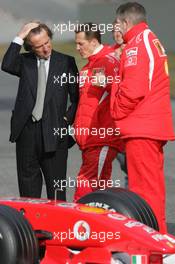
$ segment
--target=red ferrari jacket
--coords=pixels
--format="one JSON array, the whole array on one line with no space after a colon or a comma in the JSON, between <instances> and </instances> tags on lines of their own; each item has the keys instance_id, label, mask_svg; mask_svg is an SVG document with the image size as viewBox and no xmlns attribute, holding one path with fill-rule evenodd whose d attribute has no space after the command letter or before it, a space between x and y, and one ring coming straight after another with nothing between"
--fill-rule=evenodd
<instances>
[{"instance_id":1,"label":"red ferrari jacket","mask_svg":"<svg viewBox=\"0 0 175 264\"><path fill-rule=\"evenodd\" d=\"M111 99L111 113L116 122L117 125L120 129L122 138L137 137L143 137L160 140L175 140L175 135L173 129L172 112L170 102L170 89L168 69L167 58L163 47L153 32L151 32L146 23L140 23L134 27L125 34L124 39L127 44L124 49L121 57L120 66L120 76L121 80L119 84L114 83L112 88Z\"/></svg>"},{"instance_id":2,"label":"red ferrari jacket","mask_svg":"<svg viewBox=\"0 0 175 264\"><path fill-rule=\"evenodd\" d=\"M75 137L78 144L81 149L94 146L101 146L105 145L110 146L116 148L120 151L123 151L123 146L119 139L119 135L120 131L115 127L115 123L112 118L110 112L110 100L111 88L113 81L118 81L119 65L119 61L115 57L113 48L108 46L104 46L97 54L93 55L88 58L88 63L84 66L80 72L80 79L79 83L80 87L80 98L74 124L75 133ZM96 73L101 72L106 76L107 80L107 85L104 87L98 87L93 85L92 81Z\"/></svg>"}]
</instances>

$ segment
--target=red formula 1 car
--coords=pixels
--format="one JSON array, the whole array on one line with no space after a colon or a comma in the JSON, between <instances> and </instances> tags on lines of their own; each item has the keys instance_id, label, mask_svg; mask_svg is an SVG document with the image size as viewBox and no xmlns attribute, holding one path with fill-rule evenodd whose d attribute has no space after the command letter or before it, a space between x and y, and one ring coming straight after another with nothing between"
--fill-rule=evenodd
<instances>
[{"instance_id":1,"label":"red formula 1 car","mask_svg":"<svg viewBox=\"0 0 175 264\"><path fill-rule=\"evenodd\" d=\"M164 235L158 232L158 225L155 217L152 211L145 201L132 192L119 188L114 188L101 191L97 191L87 195L80 200L78 204L59 201L53 201L45 199L19 198L0 198L0 263L5 264L88 264L118 264L159 264L163 263L170 264L175 264L175 237L168 234Z\"/></svg>"}]
</instances>

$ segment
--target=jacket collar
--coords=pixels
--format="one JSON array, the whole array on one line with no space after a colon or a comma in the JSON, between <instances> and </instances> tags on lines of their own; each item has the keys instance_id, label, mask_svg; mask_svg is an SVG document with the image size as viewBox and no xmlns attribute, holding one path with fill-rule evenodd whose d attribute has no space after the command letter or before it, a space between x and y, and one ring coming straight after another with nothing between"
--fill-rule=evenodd
<instances>
[{"instance_id":1,"label":"jacket collar","mask_svg":"<svg viewBox=\"0 0 175 264\"><path fill-rule=\"evenodd\" d=\"M61 76L62 70L64 66L64 61L60 58L59 53L53 50L52 51L50 58L49 70L48 75L46 87L46 92L44 105L48 104L47 103L50 99L54 90L55 90L55 85L53 85L54 81L54 76L59 77L57 76Z\"/></svg>"},{"instance_id":2,"label":"jacket collar","mask_svg":"<svg viewBox=\"0 0 175 264\"><path fill-rule=\"evenodd\" d=\"M54 87L53 82L54 75L58 74L60 69L62 69L64 63L61 60L57 54L53 49L50 58L50 62L48 75L46 87L46 94L47 94L45 102L46 100L47 102L49 97L50 99L50 96L52 92L52 88ZM37 66L37 58L32 52L31 54L31 59L28 63L28 67L27 68L29 77L30 75L31 77L29 78L30 84L30 88L33 95L34 99L36 99L37 91L37 83L38 79L37 72L38 71Z\"/></svg>"},{"instance_id":3,"label":"jacket collar","mask_svg":"<svg viewBox=\"0 0 175 264\"><path fill-rule=\"evenodd\" d=\"M102 47L100 46L101 47L99 51L94 54L92 54L92 55L88 57L88 61L91 62L95 61L99 58L106 55L107 54L111 52L112 52L113 48L112 50L111 46L107 45L102 45Z\"/></svg>"},{"instance_id":4,"label":"jacket collar","mask_svg":"<svg viewBox=\"0 0 175 264\"><path fill-rule=\"evenodd\" d=\"M94 51L92 55L94 55L101 51L103 49L103 45L101 43Z\"/></svg>"},{"instance_id":5,"label":"jacket collar","mask_svg":"<svg viewBox=\"0 0 175 264\"><path fill-rule=\"evenodd\" d=\"M148 26L145 22L144 22L142 22L132 27L124 36L124 42L128 43L131 39L135 37L140 33L149 27Z\"/></svg>"}]
</instances>

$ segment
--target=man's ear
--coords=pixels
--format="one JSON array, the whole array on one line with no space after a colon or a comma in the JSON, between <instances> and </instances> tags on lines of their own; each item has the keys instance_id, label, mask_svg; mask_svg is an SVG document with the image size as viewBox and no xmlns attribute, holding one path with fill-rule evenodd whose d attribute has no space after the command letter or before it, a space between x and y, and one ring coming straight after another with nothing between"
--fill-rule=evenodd
<instances>
[{"instance_id":1,"label":"man's ear","mask_svg":"<svg viewBox=\"0 0 175 264\"><path fill-rule=\"evenodd\" d=\"M32 51L32 47L31 46L26 39L25 37L23 46L26 52L27 51Z\"/></svg>"},{"instance_id":2,"label":"man's ear","mask_svg":"<svg viewBox=\"0 0 175 264\"><path fill-rule=\"evenodd\" d=\"M99 43L97 39L93 38L91 41L92 44L94 48L98 45L99 45Z\"/></svg>"},{"instance_id":3,"label":"man's ear","mask_svg":"<svg viewBox=\"0 0 175 264\"><path fill-rule=\"evenodd\" d=\"M133 24L129 18L127 18L124 20L125 26L126 31L130 30L133 26Z\"/></svg>"}]
</instances>

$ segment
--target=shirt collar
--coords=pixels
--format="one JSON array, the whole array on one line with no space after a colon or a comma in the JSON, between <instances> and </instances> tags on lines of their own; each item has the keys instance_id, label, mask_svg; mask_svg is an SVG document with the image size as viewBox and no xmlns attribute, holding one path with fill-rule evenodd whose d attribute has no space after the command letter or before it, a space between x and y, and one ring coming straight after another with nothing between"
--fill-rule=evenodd
<instances>
[{"instance_id":1,"label":"shirt collar","mask_svg":"<svg viewBox=\"0 0 175 264\"><path fill-rule=\"evenodd\" d=\"M43 59L46 61L50 61L51 54L47 59ZM37 60L40 60L41 58L37 56L36 55Z\"/></svg>"},{"instance_id":2,"label":"shirt collar","mask_svg":"<svg viewBox=\"0 0 175 264\"><path fill-rule=\"evenodd\" d=\"M51 56L50 56L46 59L45 60L45 65L48 64L49 66ZM37 59L37 63L38 67L40 63L40 59L42 58L36 57Z\"/></svg>"},{"instance_id":3,"label":"shirt collar","mask_svg":"<svg viewBox=\"0 0 175 264\"><path fill-rule=\"evenodd\" d=\"M104 46L101 44L94 50L95 51L91 54L93 55L97 54L99 52L103 49Z\"/></svg>"}]
</instances>

